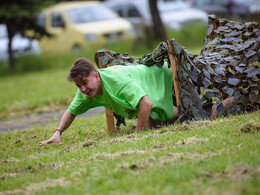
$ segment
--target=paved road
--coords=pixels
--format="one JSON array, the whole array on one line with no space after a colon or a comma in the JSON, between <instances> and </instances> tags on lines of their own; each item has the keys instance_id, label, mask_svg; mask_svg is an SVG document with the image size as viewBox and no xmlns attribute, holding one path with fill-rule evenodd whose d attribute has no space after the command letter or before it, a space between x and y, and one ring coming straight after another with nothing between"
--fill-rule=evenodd
<instances>
[{"instance_id":1,"label":"paved road","mask_svg":"<svg viewBox=\"0 0 260 195\"><path fill-rule=\"evenodd\" d=\"M53 121L58 120L60 119L62 115L65 110L60 110L62 111L50 112L37 115L30 116L22 118L5 121L0 121L0 132L4 132L14 130L22 129L37 125L45 125ZM89 111L83 114L78 116L79 117L84 117L96 115L98 113L104 111L104 107L98 107L96 108L90 109Z\"/></svg>"}]
</instances>

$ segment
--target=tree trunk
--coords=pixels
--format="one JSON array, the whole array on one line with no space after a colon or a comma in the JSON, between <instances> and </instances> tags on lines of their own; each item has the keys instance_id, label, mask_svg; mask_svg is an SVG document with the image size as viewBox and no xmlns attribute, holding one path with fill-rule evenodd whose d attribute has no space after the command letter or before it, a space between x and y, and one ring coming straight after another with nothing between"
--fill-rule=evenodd
<instances>
[{"instance_id":1,"label":"tree trunk","mask_svg":"<svg viewBox=\"0 0 260 195\"><path fill-rule=\"evenodd\" d=\"M12 47L12 39L9 39L8 48L8 53L9 65L10 69L14 69L15 65L15 60L14 53Z\"/></svg>"},{"instance_id":2,"label":"tree trunk","mask_svg":"<svg viewBox=\"0 0 260 195\"><path fill-rule=\"evenodd\" d=\"M8 45L8 55L9 65L10 69L14 69L15 65L15 59L14 52L12 47L12 43L14 35L14 33L11 27L7 24L6 23L8 35L9 40Z\"/></svg>"},{"instance_id":3,"label":"tree trunk","mask_svg":"<svg viewBox=\"0 0 260 195\"><path fill-rule=\"evenodd\" d=\"M160 16L157 6L157 0L149 0L150 13L151 13L153 23L153 27L156 38L160 40L161 41L167 41L167 34L163 23Z\"/></svg>"}]
</instances>

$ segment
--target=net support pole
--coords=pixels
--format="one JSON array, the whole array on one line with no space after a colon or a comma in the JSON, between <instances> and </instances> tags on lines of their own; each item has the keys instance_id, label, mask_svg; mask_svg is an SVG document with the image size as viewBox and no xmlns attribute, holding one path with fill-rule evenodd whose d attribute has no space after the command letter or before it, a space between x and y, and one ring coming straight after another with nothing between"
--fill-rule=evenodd
<instances>
[{"instance_id":1,"label":"net support pole","mask_svg":"<svg viewBox=\"0 0 260 195\"><path fill-rule=\"evenodd\" d=\"M167 40L168 49L168 53L170 61L171 68L173 77L173 82L176 99L176 103L178 108L182 106L180 93L181 89L181 85L180 84L177 76L178 66L178 61L176 57L176 56L173 55L173 47L170 41L171 40Z\"/></svg>"}]
</instances>

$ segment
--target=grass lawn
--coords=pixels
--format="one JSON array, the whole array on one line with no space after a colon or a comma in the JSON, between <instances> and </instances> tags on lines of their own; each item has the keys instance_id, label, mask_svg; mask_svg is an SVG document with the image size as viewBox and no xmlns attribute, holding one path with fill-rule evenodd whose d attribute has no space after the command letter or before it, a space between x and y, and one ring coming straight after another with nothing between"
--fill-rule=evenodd
<instances>
[{"instance_id":1,"label":"grass lawn","mask_svg":"<svg viewBox=\"0 0 260 195\"><path fill-rule=\"evenodd\" d=\"M0 194L115 194L260 194L260 188L260 126L260 111L250 114L220 118L210 121L202 121L190 124L178 125L165 127L155 130L150 130L139 133L135 133L131 127L137 122L133 120L127 120L127 126L122 128L120 132L113 134L107 134L104 112L94 117L80 118L76 119L72 125L62 136L63 145L51 144L44 147L38 146L37 142L49 138L57 126L57 122L43 126L37 126L23 130L0 133L0 183ZM253 123L246 134L241 127L245 124L249 124L250 120Z\"/></svg>"},{"instance_id":2,"label":"grass lawn","mask_svg":"<svg viewBox=\"0 0 260 195\"><path fill-rule=\"evenodd\" d=\"M42 126L34 126L26 129L7 132L0 132L0 194L123 194L240 194L260 194L260 111L253 113L186 124L163 127L159 129L135 133L133 127L137 120L127 120L127 126L122 128L120 132L108 134L106 127L105 114L101 113L96 116L84 118L77 118L71 126L62 136L63 145L51 144L44 147L39 147L38 142L49 138L57 127L59 120ZM75 61L76 57L66 56L53 56L48 59L44 57L29 59L21 60L17 71L8 76L0 73L0 121L52 111L63 109L72 101L77 89L73 83L69 83L66 79L71 64ZM181 40L190 39L200 34L204 37L202 30L174 32L172 36L183 45ZM187 43L186 47L194 54L198 54L201 48L199 39ZM140 56L153 51L135 47L136 53L131 55ZM39 72L26 72L27 69L31 71L42 70ZM112 49L121 53L125 48L121 50ZM0 70L5 68L0 63ZM36 63L39 67L33 67ZM248 125L247 129L242 125Z\"/></svg>"},{"instance_id":3,"label":"grass lawn","mask_svg":"<svg viewBox=\"0 0 260 195\"><path fill-rule=\"evenodd\" d=\"M58 110L62 107L69 104L75 95L77 89L74 84L67 81L67 75L70 69L59 69L54 71L52 70L47 70L39 72L32 73L28 73L21 75L14 75L6 77L0 78L0 89L1 93L0 98L0 120L23 117L23 116L40 113L48 111Z\"/></svg>"}]
</instances>

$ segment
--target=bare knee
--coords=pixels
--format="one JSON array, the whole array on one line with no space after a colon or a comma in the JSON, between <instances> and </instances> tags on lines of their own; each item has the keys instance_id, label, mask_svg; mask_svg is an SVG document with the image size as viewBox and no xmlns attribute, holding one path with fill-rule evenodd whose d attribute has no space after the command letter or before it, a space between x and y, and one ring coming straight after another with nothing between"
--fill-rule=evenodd
<instances>
[{"instance_id":1,"label":"bare knee","mask_svg":"<svg viewBox=\"0 0 260 195\"><path fill-rule=\"evenodd\" d=\"M172 123L174 123L179 117L178 109L176 108L174 108L173 113Z\"/></svg>"},{"instance_id":2,"label":"bare knee","mask_svg":"<svg viewBox=\"0 0 260 195\"><path fill-rule=\"evenodd\" d=\"M235 104L239 103L241 101L239 100L238 100L233 97L229 97L224 100L222 102L223 108L224 106L224 111L228 110L229 109ZM212 108L212 112L211 117L214 118L218 115L217 110L217 108L216 104L213 104Z\"/></svg>"}]
</instances>

